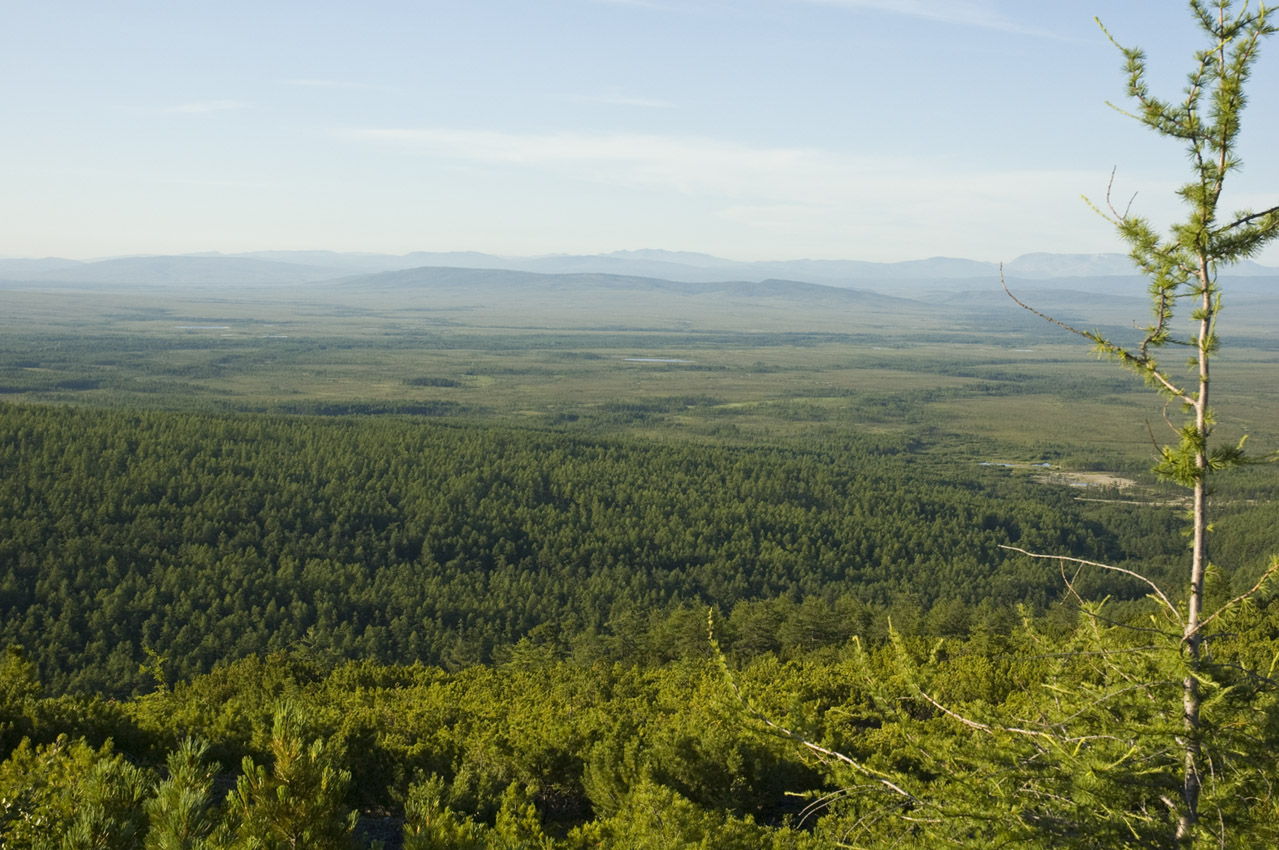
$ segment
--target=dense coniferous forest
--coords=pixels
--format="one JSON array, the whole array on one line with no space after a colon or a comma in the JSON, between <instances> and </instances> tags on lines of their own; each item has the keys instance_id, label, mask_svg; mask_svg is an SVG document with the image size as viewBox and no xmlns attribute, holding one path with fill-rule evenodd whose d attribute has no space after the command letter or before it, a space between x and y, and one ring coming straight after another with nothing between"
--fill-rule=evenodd
<instances>
[{"instance_id":1,"label":"dense coniferous forest","mask_svg":"<svg viewBox=\"0 0 1279 850\"><path fill-rule=\"evenodd\" d=\"M1058 575L1008 556L1001 543L1120 562L1175 554L1174 510L1153 508L1137 521L1106 523L1106 504L1082 511L1070 492L976 464L942 463L904 437L863 435L824 447L728 447L599 439L497 427L460 427L406 419L221 416L9 405L0 418L0 639L25 645L53 691L127 696L151 685L137 667L150 651L169 659L168 674L181 679L207 672L219 661L275 651L305 651L323 659L419 662L454 668L500 659L521 640L534 639L580 659L658 661L706 651L702 612L711 605L725 618L725 646L749 654L838 644L895 608L901 617L965 624L1028 604L1040 612L1061 593ZM1140 597L1134 588L1115 582L1114 593Z\"/></svg>"},{"instance_id":2,"label":"dense coniferous forest","mask_svg":"<svg viewBox=\"0 0 1279 850\"><path fill-rule=\"evenodd\" d=\"M937 452L921 437L853 432L821 444L722 445L398 417L214 414L9 404L0 409L0 636L11 647L0 668L0 824L8 848L58 846L134 846L127 837L198 836L206 847L394 845L412 847L829 847L897 834L868 827L875 812L835 805L847 778L760 719L781 723L795 736L943 781L937 760L958 745L943 717L882 690L903 680L902 657L928 661L929 694L962 711L1005 705L1058 674L1036 642L1070 646L1075 610L1058 569L1010 555L1004 544L1132 565L1175 561L1182 549L1177 505L1077 499L1078 490ZM1222 655L1256 667L1279 647L1279 608L1252 605ZM1243 498L1222 522L1221 542L1235 553L1268 552L1273 509ZM1074 590L1115 599L1114 616L1143 617L1145 588L1123 576L1075 577ZM1218 579L1218 597L1255 578L1248 570Z\"/></svg>"}]
</instances>

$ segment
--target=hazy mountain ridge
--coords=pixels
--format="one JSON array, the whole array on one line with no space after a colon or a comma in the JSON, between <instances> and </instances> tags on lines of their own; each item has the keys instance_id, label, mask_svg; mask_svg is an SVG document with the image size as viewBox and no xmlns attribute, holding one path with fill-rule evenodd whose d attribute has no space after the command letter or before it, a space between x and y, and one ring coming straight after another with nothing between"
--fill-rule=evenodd
<instances>
[{"instance_id":1,"label":"hazy mountain ridge","mask_svg":"<svg viewBox=\"0 0 1279 850\"><path fill-rule=\"evenodd\" d=\"M1001 321L1039 323L1009 299L1001 289L966 279L972 286L937 291L937 281L926 282L918 288L895 287L889 290L840 287L792 280L732 281L689 283L652 278L594 273L549 274L508 270L426 267L351 277L319 284L308 290L312 295L342 299L357 293L412 302L425 299L439 307L470 309L492 304L521 305L529 316L605 309L620 317L643 315L677 321L689 310L739 310L818 311L824 315L857 316L861 319L894 323L928 321L943 323ZM1039 288L1032 299L1037 306L1050 310L1061 320L1091 328L1104 326L1119 335L1140 324L1149 309L1140 288L1131 295Z\"/></svg>"},{"instance_id":2,"label":"hazy mountain ridge","mask_svg":"<svg viewBox=\"0 0 1279 850\"><path fill-rule=\"evenodd\" d=\"M139 285L270 284L294 284L334 278L335 270L331 267L230 256L174 256L114 258L68 266L51 264L42 269L21 266L24 261L0 260L0 278L33 282Z\"/></svg>"},{"instance_id":3,"label":"hazy mountain ridge","mask_svg":"<svg viewBox=\"0 0 1279 850\"><path fill-rule=\"evenodd\" d=\"M728 282L798 281L830 287L871 290L890 295L917 297L939 292L999 289L999 264L960 258L937 257L893 263L880 263L852 260L806 260L738 262L704 254L646 249L599 255L550 255L538 257L505 257L475 252L418 252L402 255L316 251L268 251L239 254L207 254L122 257L85 262L55 258L29 259L0 259L0 279L30 283L117 285L223 285L301 284L425 268L441 268L519 272L549 276L591 274L686 284L714 284ZM1063 288L1091 292L1144 291L1145 285L1125 255L1032 253L1004 264L1004 278L1028 288ZM1279 270L1248 262L1231 268L1226 274L1238 291L1254 294L1272 293L1279 284Z\"/></svg>"},{"instance_id":4,"label":"hazy mountain ridge","mask_svg":"<svg viewBox=\"0 0 1279 850\"><path fill-rule=\"evenodd\" d=\"M542 292L577 291L592 289L658 292L680 296L727 294L754 297L814 298L839 301L902 300L868 290L840 287L790 280L683 282L660 278L600 273L547 273L500 269L478 269L451 267L429 266L350 277L330 282L332 285L365 289L391 289L407 287L464 289L470 291L500 291L512 288Z\"/></svg>"}]
</instances>

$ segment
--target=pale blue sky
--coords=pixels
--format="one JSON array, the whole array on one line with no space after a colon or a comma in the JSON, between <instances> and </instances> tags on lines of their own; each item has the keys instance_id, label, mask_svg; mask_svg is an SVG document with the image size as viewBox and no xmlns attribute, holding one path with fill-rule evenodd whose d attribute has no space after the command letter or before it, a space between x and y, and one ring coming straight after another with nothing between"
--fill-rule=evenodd
<instances>
[{"instance_id":1,"label":"pale blue sky","mask_svg":"<svg viewBox=\"0 0 1279 850\"><path fill-rule=\"evenodd\" d=\"M1117 193L1160 222L1177 212L1172 190L1186 173L1182 151L1104 105L1123 100L1122 60L1091 19L1099 14L1119 40L1147 48L1157 93L1176 97L1198 41L1182 4L1168 0L576 0L326 1L44 0L0 3L0 256L94 257L120 254L305 249L390 252L468 250L517 255L651 248L702 251L736 259L842 258L890 261L945 255L1004 261L1030 251L1101 252L1123 250L1109 227L1079 200L1084 193L1101 200L1112 166L1118 166ZM1279 137L1279 40L1271 40L1256 71L1241 152L1246 164L1228 206L1268 206L1279 200L1279 164L1266 155ZM1279 248L1259 260L1279 266Z\"/></svg>"}]
</instances>

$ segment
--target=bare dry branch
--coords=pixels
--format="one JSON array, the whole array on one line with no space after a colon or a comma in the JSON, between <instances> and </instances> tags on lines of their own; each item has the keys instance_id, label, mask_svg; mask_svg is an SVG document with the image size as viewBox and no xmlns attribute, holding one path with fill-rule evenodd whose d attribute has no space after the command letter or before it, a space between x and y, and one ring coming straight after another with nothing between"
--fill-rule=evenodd
<instances>
[{"instance_id":1,"label":"bare dry branch","mask_svg":"<svg viewBox=\"0 0 1279 850\"><path fill-rule=\"evenodd\" d=\"M1162 415L1166 424L1174 433L1178 433L1178 430L1176 426L1171 420L1168 415L1168 407L1171 402L1171 400L1165 404L1162 409Z\"/></svg>"},{"instance_id":2,"label":"bare dry branch","mask_svg":"<svg viewBox=\"0 0 1279 850\"><path fill-rule=\"evenodd\" d=\"M1239 595L1223 605L1215 612L1201 621L1198 625L1197 631L1201 631L1216 618L1238 603L1244 601L1258 592L1269 579L1279 571L1279 560L1275 560L1267 569L1253 587L1244 593Z\"/></svg>"},{"instance_id":3,"label":"bare dry branch","mask_svg":"<svg viewBox=\"0 0 1279 850\"><path fill-rule=\"evenodd\" d=\"M1121 214L1115 209L1111 199L1114 182L1117 170L1117 166L1112 166L1112 171L1108 182L1105 196L1106 200L1107 206L1119 221L1125 221L1129 216L1132 205L1138 193L1134 192L1127 205L1123 214Z\"/></svg>"},{"instance_id":4,"label":"bare dry branch","mask_svg":"<svg viewBox=\"0 0 1279 850\"><path fill-rule=\"evenodd\" d=\"M1242 673L1248 678L1255 681L1263 683L1270 687L1279 687L1279 680L1272 677L1260 674L1257 670L1251 668L1247 668L1239 664L1231 662L1222 662L1213 660L1209 662L1210 667L1228 669Z\"/></svg>"},{"instance_id":5,"label":"bare dry branch","mask_svg":"<svg viewBox=\"0 0 1279 850\"><path fill-rule=\"evenodd\" d=\"M1178 623L1183 623L1181 615L1160 588L1154 582L1138 573L1121 567L1067 556L1033 553L1017 547L1001 544L1000 548L1022 554L1028 557L1039 559L1054 559L1094 567L1127 575L1136 579L1150 587L1157 598L1162 604L1174 617Z\"/></svg>"},{"instance_id":6,"label":"bare dry branch","mask_svg":"<svg viewBox=\"0 0 1279 850\"><path fill-rule=\"evenodd\" d=\"M1126 349L1106 340L1095 334L1080 330L1032 307L1017 298L1008 287L1003 274L1002 262L1000 268L1001 285L1008 296L1018 305L1029 312L1046 321L1056 325L1099 346L1104 352L1118 358L1131 367L1152 378L1177 399L1187 404L1194 404L1194 399L1154 366L1154 362L1143 356L1136 356Z\"/></svg>"},{"instance_id":7,"label":"bare dry branch","mask_svg":"<svg viewBox=\"0 0 1279 850\"><path fill-rule=\"evenodd\" d=\"M755 719L777 732L794 741L817 755L832 759L846 764L875 782L914 804L923 804L920 800L882 774L864 765L847 755L820 745L786 727L782 726L756 710L748 704L734 682L733 689L740 703Z\"/></svg>"},{"instance_id":8,"label":"bare dry branch","mask_svg":"<svg viewBox=\"0 0 1279 850\"><path fill-rule=\"evenodd\" d=\"M1150 424L1149 420L1145 420L1146 428L1152 444L1156 451L1157 452L1161 452L1162 448L1153 432L1153 429ZM1166 414L1166 406L1165 404L1164 413L1164 417L1165 423L1171 425Z\"/></svg>"},{"instance_id":9,"label":"bare dry branch","mask_svg":"<svg viewBox=\"0 0 1279 850\"><path fill-rule=\"evenodd\" d=\"M1088 333L1073 327L1055 318L1041 312L1018 299L1010 290L1005 280L1003 272L1003 264L1000 263L1000 275L1001 285L1008 296L1019 306L1037 316L1070 332L1084 338L1095 341L1094 337Z\"/></svg>"},{"instance_id":10,"label":"bare dry branch","mask_svg":"<svg viewBox=\"0 0 1279 850\"><path fill-rule=\"evenodd\" d=\"M1069 592L1079 604L1082 608L1085 602L1074 586L1074 581L1083 567L1078 565L1073 577L1067 577L1065 566L1065 561L1059 561L1059 567L1063 582Z\"/></svg>"},{"instance_id":11,"label":"bare dry branch","mask_svg":"<svg viewBox=\"0 0 1279 850\"><path fill-rule=\"evenodd\" d=\"M1013 733L1027 736L1060 740L1059 737L1046 732L1015 727L1000 726L997 730L995 728L964 717L949 709L935 700L921 689L916 688L917 693L925 700L935 708L960 723L971 728L990 733L997 731Z\"/></svg>"},{"instance_id":12,"label":"bare dry branch","mask_svg":"<svg viewBox=\"0 0 1279 850\"><path fill-rule=\"evenodd\" d=\"M822 746L802 735L774 721L750 704L741 691L735 678L730 674L713 633L713 613L708 611L708 634L711 645L738 702L749 715L772 730L794 741L818 756L835 760L844 763L869 779L917 806L923 806L924 802L891 780L887 775L866 766L850 756Z\"/></svg>"},{"instance_id":13,"label":"bare dry branch","mask_svg":"<svg viewBox=\"0 0 1279 850\"><path fill-rule=\"evenodd\" d=\"M1080 612L1094 621L1099 621L1116 628L1122 628L1129 631L1150 633L1171 638L1182 638L1180 633L1149 627L1137 626L1112 619L1093 611L1082 608ZM1108 652L1118 653L1126 650L1113 650ZM1152 649L1155 647L1146 647L1142 650Z\"/></svg>"}]
</instances>

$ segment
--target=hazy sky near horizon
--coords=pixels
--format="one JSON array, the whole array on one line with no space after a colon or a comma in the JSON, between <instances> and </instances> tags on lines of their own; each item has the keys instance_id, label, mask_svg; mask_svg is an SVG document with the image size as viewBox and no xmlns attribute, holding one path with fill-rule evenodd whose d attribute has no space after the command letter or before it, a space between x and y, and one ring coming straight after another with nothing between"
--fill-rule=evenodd
<instances>
[{"instance_id":1,"label":"hazy sky near horizon","mask_svg":"<svg viewBox=\"0 0 1279 850\"><path fill-rule=\"evenodd\" d=\"M1156 95L1178 97L1199 39L1184 5L1163 0L1064 0L1048 3L978 0L429 0L190 2L183 0L5 2L0 37L0 98L6 125L0 140L0 256L88 258L126 254L293 249L388 252L472 250L501 254L595 253L642 248L700 251L740 260L818 258L894 261L939 256L1008 261L1025 252L1122 252L1114 230L1079 198L1102 201L1115 166L1115 198L1163 224L1179 212L1173 190L1188 175L1184 152L1105 105L1124 102L1122 58L1092 20L1098 14L1120 42L1146 48ZM1227 196L1229 210L1279 203L1279 39L1266 44L1252 81L1240 152L1246 166ZM1279 247L1257 259L1279 267Z\"/></svg>"}]
</instances>

